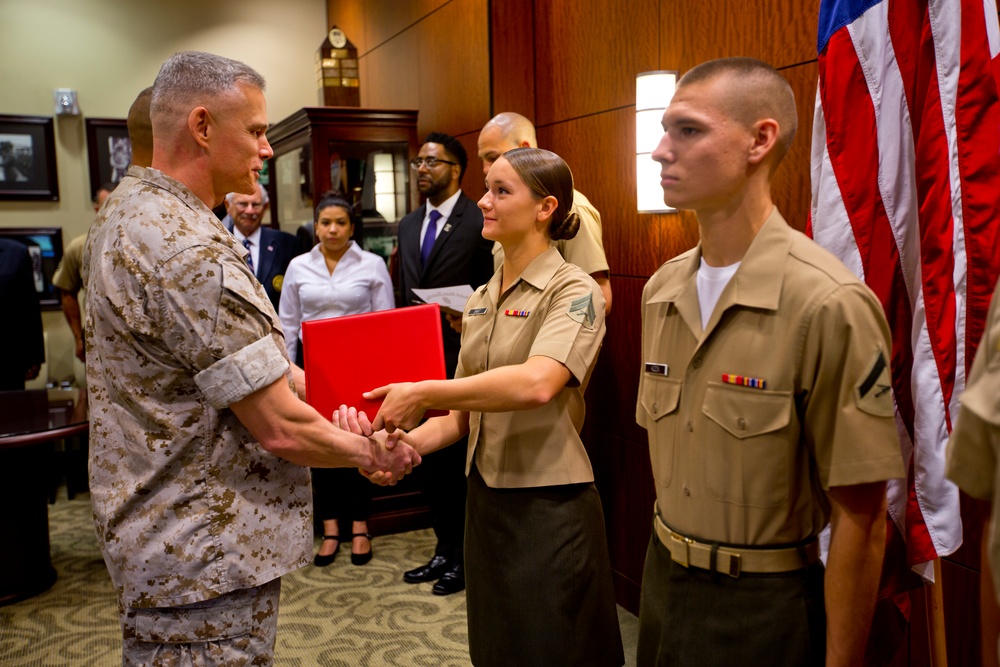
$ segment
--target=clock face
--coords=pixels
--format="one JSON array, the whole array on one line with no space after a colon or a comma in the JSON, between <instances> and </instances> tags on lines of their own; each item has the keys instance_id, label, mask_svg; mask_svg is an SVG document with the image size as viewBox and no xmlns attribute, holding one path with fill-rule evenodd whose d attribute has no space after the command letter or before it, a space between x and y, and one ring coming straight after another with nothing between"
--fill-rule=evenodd
<instances>
[{"instance_id":1,"label":"clock face","mask_svg":"<svg viewBox=\"0 0 1000 667\"><path fill-rule=\"evenodd\" d=\"M334 28L330 30L328 37L331 44L334 48L343 48L347 43L346 35L338 28Z\"/></svg>"}]
</instances>

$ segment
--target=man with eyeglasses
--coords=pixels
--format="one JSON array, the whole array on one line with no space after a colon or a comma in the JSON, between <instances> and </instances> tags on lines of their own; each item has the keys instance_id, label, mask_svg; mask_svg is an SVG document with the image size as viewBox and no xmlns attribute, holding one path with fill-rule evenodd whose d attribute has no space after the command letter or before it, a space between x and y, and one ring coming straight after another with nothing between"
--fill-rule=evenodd
<instances>
[{"instance_id":1,"label":"man with eyeglasses","mask_svg":"<svg viewBox=\"0 0 1000 667\"><path fill-rule=\"evenodd\" d=\"M277 312L284 275L290 260L301 252L295 236L279 230L260 226L269 202L267 191L258 182L256 194L250 195L229 192L226 197L227 215L223 222L234 235L249 251L247 262L250 269L264 288L272 304Z\"/></svg>"},{"instance_id":2,"label":"man with eyeglasses","mask_svg":"<svg viewBox=\"0 0 1000 667\"><path fill-rule=\"evenodd\" d=\"M430 133L416 156L410 163L419 192L426 197L426 203L402 219L399 226L399 253L401 268L400 307L420 303L413 293L413 288L440 288L466 284L475 288L487 282L493 273L492 243L482 238L483 216L476 203L462 193L460 186L467 164L467 154L461 142L444 133ZM465 468L467 444L463 441L427 456L424 465L424 491L428 498L433 527L438 541L434 555L428 563L404 574L404 580L410 583L423 583L437 580L431 591L437 595L448 595L465 589L463 553L466 485ZM461 338L442 317L443 340L447 377L452 378L456 369Z\"/></svg>"}]
</instances>

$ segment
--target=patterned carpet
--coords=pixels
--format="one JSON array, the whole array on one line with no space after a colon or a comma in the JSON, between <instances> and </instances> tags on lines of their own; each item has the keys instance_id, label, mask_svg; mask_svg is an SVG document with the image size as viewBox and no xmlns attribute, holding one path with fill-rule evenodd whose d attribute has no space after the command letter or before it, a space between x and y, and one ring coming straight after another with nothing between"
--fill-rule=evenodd
<instances>
[{"instance_id":1,"label":"patterned carpet","mask_svg":"<svg viewBox=\"0 0 1000 667\"><path fill-rule=\"evenodd\" d=\"M429 584L407 585L401 579L403 571L425 561L434 549L434 533L424 530L374 538L375 558L361 568L350 564L349 545L344 545L336 562L327 568L306 567L283 578L275 665L282 667L467 667L468 662L465 595L432 596ZM19 603L0 608L0 667L116 667L121 664L118 620L115 596L94 536L87 493L68 501L63 494L49 509L52 560L60 578L48 592ZM628 665L634 664L637 618L618 608Z\"/></svg>"}]
</instances>

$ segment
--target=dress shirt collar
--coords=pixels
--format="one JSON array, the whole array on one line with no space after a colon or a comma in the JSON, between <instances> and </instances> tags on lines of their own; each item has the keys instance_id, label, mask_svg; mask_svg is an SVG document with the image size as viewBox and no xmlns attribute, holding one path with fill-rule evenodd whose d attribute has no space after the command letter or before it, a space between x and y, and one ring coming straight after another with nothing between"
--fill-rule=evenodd
<instances>
[{"instance_id":1,"label":"dress shirt collar","mask_svg":"<svg viewBox=\"0 0 1000 667\"><path fill-rule=\"evenodd\" d=\"M435 207L428 201L426 203L425 221L429 219L430 211L435 210L440 211L443 220L447 220L450 216L461 194L461 189L447 199L439 206Z\"/></svg>"},{"instance_id":2,"label":"dress shirt collar","mask_svg":"<svg viewBox=\"0 0 1000 667\"><path fill-rule=\"evenodd\" d=\"M259 247L260 246L261 228L259 225L252 234L248 236L244 236L243 233L234 225L232 230L236 239L241 242L246 238L250 241L251 245Z\"/></svg>"}]
</instances>

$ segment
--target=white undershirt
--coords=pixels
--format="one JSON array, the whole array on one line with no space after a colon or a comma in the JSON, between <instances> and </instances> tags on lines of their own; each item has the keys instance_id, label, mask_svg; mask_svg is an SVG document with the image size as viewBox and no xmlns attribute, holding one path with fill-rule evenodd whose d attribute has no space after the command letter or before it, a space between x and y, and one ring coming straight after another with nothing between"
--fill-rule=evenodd
<instances>
[{"instance_id":1,"label":"white undershirt","mask_svg":"<svg viewBox=\"0 0 1000 667\"><path fill-rule=\"evenodd\" d=\"M697 276L697 291L700 309L702 330L705 330L713 312L724 289L739 267L740 262L725 267L713 267L706 264L702 257Z\"/></svg>"}]
</instances>

